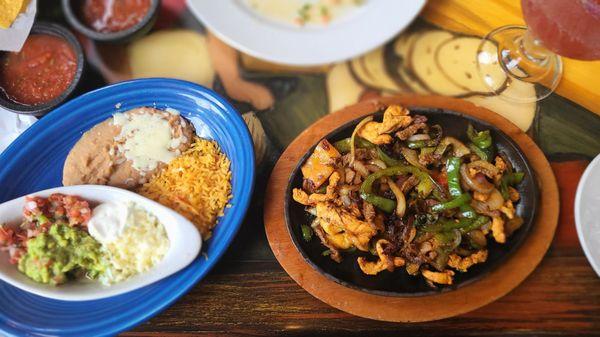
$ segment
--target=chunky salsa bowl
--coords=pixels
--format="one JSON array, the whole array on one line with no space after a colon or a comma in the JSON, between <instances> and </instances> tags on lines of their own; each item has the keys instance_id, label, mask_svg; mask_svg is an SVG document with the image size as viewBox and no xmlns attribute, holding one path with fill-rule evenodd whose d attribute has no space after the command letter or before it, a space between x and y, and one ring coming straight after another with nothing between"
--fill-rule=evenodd
<instances>
[{"instance_id":1,"label":"chunky salsa bowl","mask_svg":"<svg viewBox=\"0 0 600 337\"><path fill-rule=\"evenodd\" d=\"M85 59L82 48L76 37L67 29L59 24L44 22L37 22L32 28L30 38L40 37L57 39L70 49L73 59L68 62L73 62L71 79L65 70L53 62L58 62L57 54L61 50L55 49L57 53L53 56L42 58L36 55L40 54L41 47L51 48L48 41L40 41L36 47L38 51L32 55L25 55L25 46L20 54L29 60L19 63L20 70L15 69L13 76L13 81L28 79L22 86L16 88L22 94L40 90L43 94L60 87L65 87L56 94L54 98L44 99L34 102L20 102L9 97L7 88L1 88L5 83L0 83L0 106L15 113L40 117L57 107L79 91L81 80L84 74L85 64ZM4 61L6 56L17 53L0 52L0 60ZM34 73L45 68L43 75ZM2 82L8 81L6 75L0 74L4 78ZM40 83L44 83L43 88L35 88ZM23 77L24 72L29 77ZM59 60L65 61L64 57ZM29 49L28 53L34 51ZM0 69L1 72L7 69ZM36 81L31 81L32 77Z\"/></svg>"},{"instance_id":2,"label":"chunky salsa bowl","mask_svg":"<svg viewBox=\"0 0 600 337\"><path fill-rule=\"evenodd\" d=\"M474 265L465 273L456 273L453 284L432 289L422 277L409 275L404 268L398 268L393 272L383 271L376 275L367 275L362 272L355 259L360 256L370 256L369 252L356 251L347 253L339 264L323 254L326 248L315 238L309 241L303 239L302 226L311 224L312 216L305 211L305 206L293 200L292 195L293 189L301 187L303 183L301 168L315 149L317 143L305 154L291 174L287 188L284 208L287 228L294 244L306 262L323 275L342 285L361 291L384 296L423 296L452 290L478 280L509 257L524 241L534 222L537 210L539 194L533 171L519 147L512 139L497 128L481 120L448 110L423 108L410 108L411 114L425 115L433 124L442 125L445 134L466 141L466 129L470 123L478 130L490 130L498 151L504 153L517 171L524 172L524 180L516 187L522 198L515 206L517 215L523 218L523 224L503 245L490 240L488 247L488 257L486 262ZM324 138L332 143L350 137L357 124L367 115L339 127ZM373 113L374 120L380 120L384 112Z\"/></svg>"}]
</instances>

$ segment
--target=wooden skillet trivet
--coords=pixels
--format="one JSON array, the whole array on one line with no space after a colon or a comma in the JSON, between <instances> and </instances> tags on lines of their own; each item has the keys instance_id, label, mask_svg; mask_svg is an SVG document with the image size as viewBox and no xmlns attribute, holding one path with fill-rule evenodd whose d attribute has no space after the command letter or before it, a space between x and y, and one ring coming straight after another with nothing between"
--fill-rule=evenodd
<instances>
[{"instance_id":1,"label":"wooden skillet trivet","mask_svg":"<svg viewBox=\"0 0 600 337\"><path fill-rule=\"evenodd\" d=\"M408 96L384 97L366 101L348 107L320 119L297 137L282 154L271 175L266 195L264 216L265 228L270 246L279 262L289 275L310 294L336 308L355 315L378 320L398 322L419 322L437 320L465 313L481 307L505 295L516 287L532 272L542 259L550 245L557 225L559 210L558 188L550 165L542 152L532 140L516 126L502 116L463 100L436 96ZM284 220L284 200L288 181L292 171L304 154L320 139L338 127L361 116L372 113L389 104L399 104L409 107L427 107L449 109L478 118L496 126L516 142L527 157L535 173L540 189L540 205L537 217L527 238L513 255L480 280L453 291L422 297L388 297L369 294L342 286L322 275L306 263L293 244Z\"/></svg>"}]
</instances>

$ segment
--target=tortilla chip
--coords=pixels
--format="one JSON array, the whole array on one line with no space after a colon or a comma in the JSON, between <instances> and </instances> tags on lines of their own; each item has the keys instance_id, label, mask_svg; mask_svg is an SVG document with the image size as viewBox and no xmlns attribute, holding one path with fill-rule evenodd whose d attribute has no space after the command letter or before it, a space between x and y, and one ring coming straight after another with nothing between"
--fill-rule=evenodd
<instances>
[{"instance_id":1,"label":"tortilla chip","mask_svg":"<svg viewBox=\"0 0 600 337\"><path fill-rule=\"evenodd\" d=\"M8 29L16 19L18 15L26 10L29 0L0 0L0 29Z\"/></svg>"}]
</instances>

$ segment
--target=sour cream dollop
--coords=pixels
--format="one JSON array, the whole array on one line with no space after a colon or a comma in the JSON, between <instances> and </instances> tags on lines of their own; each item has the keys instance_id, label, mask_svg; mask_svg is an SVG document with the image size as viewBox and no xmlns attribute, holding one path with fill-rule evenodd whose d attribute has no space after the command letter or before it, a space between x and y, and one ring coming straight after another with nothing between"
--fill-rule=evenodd
<instances>
[{"instance_id":1,"label":"sour cream dollop","mask_svg":"<svg viewBox=\"0 0 600 337\"><path fill-rule=\"evenodd\" d=\"M94 208L91 219L88 222L88 231L92 237L102 244L107 244L112 242L122 235L126 225L128 213L128 208L126 205L114 203L104 203Z\"/></svg>"}]
</instances>

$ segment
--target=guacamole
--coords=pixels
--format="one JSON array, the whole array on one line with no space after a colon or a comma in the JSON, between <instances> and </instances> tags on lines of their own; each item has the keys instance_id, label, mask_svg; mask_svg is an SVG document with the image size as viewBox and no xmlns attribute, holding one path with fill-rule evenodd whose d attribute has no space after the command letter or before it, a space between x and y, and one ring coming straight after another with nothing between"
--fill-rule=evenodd
<instances>
[{"instance_id":1,"label":"guacamole","mask_svg":"<svg viewBox=\"0 0 600 337\"><path fill-rule=\"evenodd\" d=\"M18 269L36 282L55 285L65 283L72 276L83 274L90 278L97 278L105 269L105 263L101 251L101 245L86 232L66 224L54 223L47 232L27 241L27 253L19 260Z\"/></svg>"}]
</instances>

